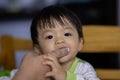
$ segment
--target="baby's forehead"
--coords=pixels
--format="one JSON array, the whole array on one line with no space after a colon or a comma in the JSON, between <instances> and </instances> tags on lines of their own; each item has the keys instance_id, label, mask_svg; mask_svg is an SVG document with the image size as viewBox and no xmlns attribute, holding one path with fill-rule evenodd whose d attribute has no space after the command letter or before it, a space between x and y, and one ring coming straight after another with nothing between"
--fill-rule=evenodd
<instances>
[{"instance_id":1,"label":"baby's forehead","mask_svg":"<svg viewBox=\"0 0 120 80\"><path fill-rule=\"evenodd\" d=\"M38 26L38 30L42 31L49 30L54 30L58 28L61 29L71 29L75 28L71 25L55 25L53 26L46 26L39 28Z\"/></svg>"},{"instance_id":2,"label":"baby's forehead","mask_svg":"<svg viewBox=\"0 0 120 80\"><path fill-rule=\"evenodd\" d=\"M41 35L41 33L53 32L56 31L54 32L58 31L62 32L67 31L76 31L76 27L75 29L72 25L59 25L61 24L57 25L54 27L50 27L48 26L41 28L38 27L38 31Z\"/></svg>"},{"instance_id":3,"label":"baby's forehead","mask_svg":"<svg viewBox=\"0 0 120 80\"><path fill-rule=\"evenodd\" d=\"M38 24L39 28L44 28L42 29L49 28L54 28L58 26L63 26L61 27L67 26L74 25L69 19L63 16L62 15L59 19L52 17L45 19L40 19L40 21L38 21Z\"/></svg>"}]
</instances>

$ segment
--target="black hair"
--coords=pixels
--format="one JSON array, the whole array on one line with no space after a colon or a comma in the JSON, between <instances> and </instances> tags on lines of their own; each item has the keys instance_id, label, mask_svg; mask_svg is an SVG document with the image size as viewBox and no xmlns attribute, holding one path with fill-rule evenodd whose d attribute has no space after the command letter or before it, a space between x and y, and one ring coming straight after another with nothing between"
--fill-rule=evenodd
<instances>
[{"instance_id":1,"label":"black hair","mask_svg":"<svg viewBox=\"0 0 120 80\"><path fill-rule=\"evenodd\" d=\"M54 24L56 23L52 22L53 20L53 19L60 23L60 24L64 25L65 23L64 24L64 19L67 19L70 23L71 24L75 27L78 33L79 37L79 38L83 38L82 25L79 18L76 16L76 14L64 7L60 5L51 5L53 6L49 6L44 8L39 12L38 12L34 18L33 18L31 26L31 36L33 44L33 47L36 43L38 46L38 27L40 28L51 27L49 28L55 27Z\"/></svg>"}]
</instances>

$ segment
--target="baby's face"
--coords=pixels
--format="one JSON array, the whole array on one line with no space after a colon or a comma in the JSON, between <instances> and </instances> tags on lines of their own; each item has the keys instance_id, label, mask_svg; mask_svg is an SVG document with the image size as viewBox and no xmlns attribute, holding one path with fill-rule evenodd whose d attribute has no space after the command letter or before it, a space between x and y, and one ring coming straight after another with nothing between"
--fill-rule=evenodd
<instances>
[{"instance_id":1,"label":"baby's face","mask_svg":"<svg viewBox=\"0 0 120 80\"><path fill-rule=\"evenodd\" d=\"M60 57L59 60L62 64L63 63L70 61L72 59L74 59L79 50L81 46L79 45L81 45L79 37L77 31L74 26L70 24L64 25L64 26L58 23L56 23L55 28L51 28L47 27L44 29L38 29L38 40L40 47L41 52L43 52L43 54L49 53L53 51L59 50L64 48L69 49L69 53L68 51L67 55Z\"/></svg>"}]
</instances>

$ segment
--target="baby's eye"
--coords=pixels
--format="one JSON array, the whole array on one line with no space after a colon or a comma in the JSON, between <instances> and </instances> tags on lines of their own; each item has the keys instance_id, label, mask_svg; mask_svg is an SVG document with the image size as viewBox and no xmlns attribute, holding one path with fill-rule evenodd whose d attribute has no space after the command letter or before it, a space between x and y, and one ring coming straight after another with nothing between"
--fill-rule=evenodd
<instances>
[{"instance_id":1,"label":"baby's eye","mask_svg":"<svg viewBox=\"0 0 120 80\"><path fill-rule=\"evenodd\" d=\"M64 36L72 36L72 34L70 33L65 33Z\"/></svg>"},{"instance_id":2,"label":"baby's eye","mask_svg":"<svg viewBox=\"0 0 120 80\"><path fill-rule=\"evenodd\" d=\"M54 36L50 35L45 38L47 39L52 39L53 37Z\"/></svg>"}]
</instances>

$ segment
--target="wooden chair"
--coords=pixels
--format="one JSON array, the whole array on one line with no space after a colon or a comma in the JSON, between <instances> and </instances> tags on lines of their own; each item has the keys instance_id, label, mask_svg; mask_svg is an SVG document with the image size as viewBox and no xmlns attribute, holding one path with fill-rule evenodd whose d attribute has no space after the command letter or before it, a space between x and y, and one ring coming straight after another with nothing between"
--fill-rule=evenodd
<instances>
[{"instance_id":1,"label":"wooden chair","mask_svg":"<svg viewBox=\"0 0 120 80\"><path fill-rule=\"evenodd\" d=\"M91 53L95 53L106 52L106 54L110 54L112 52L119 52L120 54L120 26L112 26L96 25L85 25L83 29L85 41L84 47L82 51L83 52ZM101 80L120 80L120 69L96 69L97 73Z\"/></svg>"},{"instance_id":2,"label":"wooden chair","mask_svg":"<svg viewBox=\"0 0 120 80\"><path fill-rule=\"evenodd\" d=\"M83 52L120 52L120 26L111 26L97 25L87 25L83 27L83 31L85 40L84 49L83 47Z\"/></svg>"},{"instance_id":3,"label":"wooden chair","mask_svg":"<svg viewBox=\"0 0 120 80\"><path fill-rule=\"evenodd\" d=\"M96 52L94 53L101 52L107 52L106 54L110 54L108 52L120 52L120 27L116 26L112 26L96 25L84 25L83 28L84 38L85 42L84 47L82 51L83 52L91 53L92 52ZM16 50L31 50L33 49L32 46L31 40L27 40L18 38L14 38L11 36L2 36L0 39L1 43L2 51L0 55L0 65L4 64L2 65L6 68L4 69L8 69L10 70L15 68L15 59L14 54ZM102 69L102 68L100 69L96 68L97 73L101 80L120 80L120 69Z\"/></svg>"},{"instance_id":4,"label":"wooden chair","mask_svg":"<svg viewBox=\"0 0 120 80\"><path fill-rule=\"evenodd\" d=\"M20 38L13 38L12 36L8 35L4 35L0 38L1 48L2 48L0 56L0 66L3 66L5 70L11 70L16 68L16 67L15 63L16 65L15 58L15 51L19 51L32 50L33 48L32 49L32 44L31 40L24 39Z\"/></svg>"}]
</instances>

